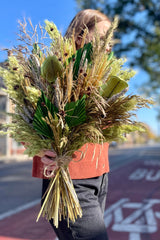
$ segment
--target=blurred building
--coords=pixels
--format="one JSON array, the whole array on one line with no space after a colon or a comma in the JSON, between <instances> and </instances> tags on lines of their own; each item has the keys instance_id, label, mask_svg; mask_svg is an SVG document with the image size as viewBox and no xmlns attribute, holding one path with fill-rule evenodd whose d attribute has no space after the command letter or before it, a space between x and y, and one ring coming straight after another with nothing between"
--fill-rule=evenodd
<instances>
[{"instance_id":1,"label":"blurred building","mask_svg":"<svg viewBox=\"0 0 160 240\"><path fill-rule=\"evenodd\" d=\"M3 136L0 136L0 156L3 155L11 156L12 155L16 154L20 154L24 151L24 147L20 144L17 143L7 135ZM4 83L2 78L0 76L0 130L2 125L3 124L9 122L10 120L9 118L5 113L10 111L11 105L10 101L7 95L2 89L5 88ZM6 67L5 62L1 63L0 62L0 66L5 68Z\"/></svg>"}]
</instances>

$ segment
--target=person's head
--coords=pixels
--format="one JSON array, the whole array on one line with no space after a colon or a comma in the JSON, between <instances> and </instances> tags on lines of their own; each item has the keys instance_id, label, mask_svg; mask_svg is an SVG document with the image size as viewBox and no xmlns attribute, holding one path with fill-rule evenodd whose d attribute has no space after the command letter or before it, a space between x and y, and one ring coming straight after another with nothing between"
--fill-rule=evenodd
<instances>
[{"instance_id":1,"label":"person's head","mask_svg":"<svg viewBox=\"0 0 160 240\"><path fill-rule=\"evenodd\" d=\"M86 41L85 43L91 42L94 34L95 28L96 25L98 33L103 37L106 33L110 27L111 23L107 16L99 11L97 10L90 9L86 9L81 11L73 18L66 32L65 36L66 38L70 38L74 32L74 34L76 46L77 49L79 49L81 45L83 35L86 28L88 31L88 33L85 40Z\"/></svg>"}]
</instances>

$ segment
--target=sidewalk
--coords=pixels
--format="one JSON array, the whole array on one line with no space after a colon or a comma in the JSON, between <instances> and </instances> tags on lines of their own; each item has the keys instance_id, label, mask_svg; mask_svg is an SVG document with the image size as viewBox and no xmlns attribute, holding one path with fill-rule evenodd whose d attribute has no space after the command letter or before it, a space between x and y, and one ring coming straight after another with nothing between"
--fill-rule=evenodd
<instances>
[{"instance_id":1,"label":"sidewalk","mask_svg":"<svg viewBox=\"0 0 160 240\"><path fill-rule=\"evenodd\" d=\"M38 223L36 223L36 219L39 211L40 209L40 205L37 205L33 207L23 211L19 213L0 221L0 240L55 240L56 238L55 234L50 225L45 219L45 218L41 217Z\"/></svg>"}]
</instances>

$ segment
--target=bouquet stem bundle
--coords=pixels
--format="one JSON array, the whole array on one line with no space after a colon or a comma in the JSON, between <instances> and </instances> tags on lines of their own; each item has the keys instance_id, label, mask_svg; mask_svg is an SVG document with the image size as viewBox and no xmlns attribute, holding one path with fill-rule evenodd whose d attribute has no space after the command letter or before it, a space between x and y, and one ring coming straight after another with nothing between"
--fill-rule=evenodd
<instances>
[{"instance_id":1,"label":"bouquet stem bundle","mask_svg":"<svg viewBox=\"0 0 160 240\"><path fill-rule=\"evenodd\" d=\"M38 215L37 220L38 221L41 215L46 216L47 221L48 220L53 219L53 220L55 227L58 227L59 220L60 222L63 217L63 219L67 218L68 222L68 228L69 226L69 221L75 222L77 218L77 216L82 217L82 210L79 203L72 181L69 174L68 169L63 169L65 168L61 167L57 170L55 177L50 179L50 183L48 187L48 189L44 197L46 197L45 198L40 211Z\"/></svg>"}]
</instances>

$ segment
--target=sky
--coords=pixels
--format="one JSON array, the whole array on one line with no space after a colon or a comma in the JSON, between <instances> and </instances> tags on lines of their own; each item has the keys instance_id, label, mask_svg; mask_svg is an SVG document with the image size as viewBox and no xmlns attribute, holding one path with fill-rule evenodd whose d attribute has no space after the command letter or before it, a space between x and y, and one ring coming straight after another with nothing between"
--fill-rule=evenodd
<instances>
[{"instance_id":1,"label":"sky","mask_svg":"<svg viewBox=\"0 0 160 240\"><path fill-rule=\"evenodd\" d=\"M0 3L0 62L6 60L6 53L3 51L1 49L7 48L11 48L12 46L16 44L16 38L17 38L16 34L18 30L17 25L18 27L18 20L23 20L23 18L30 18L34 26L40 22L42 26L44 22L47 19L54 22L60 31L64 34L66 29L70 22L77 12L77 6L75 0L57 0L59 1L51 0L13 0L5 0ZM137 120L147 123L154 132L156 134L160 135L160 123L156 120L157 112L153 107L152 109L144 109L137 112ZM130 93L136 94L139 85L142 84L146 84L148 76L138 69L136 76L132 79L129 85L130 87Z\"/></svg>"}]
</instances>

